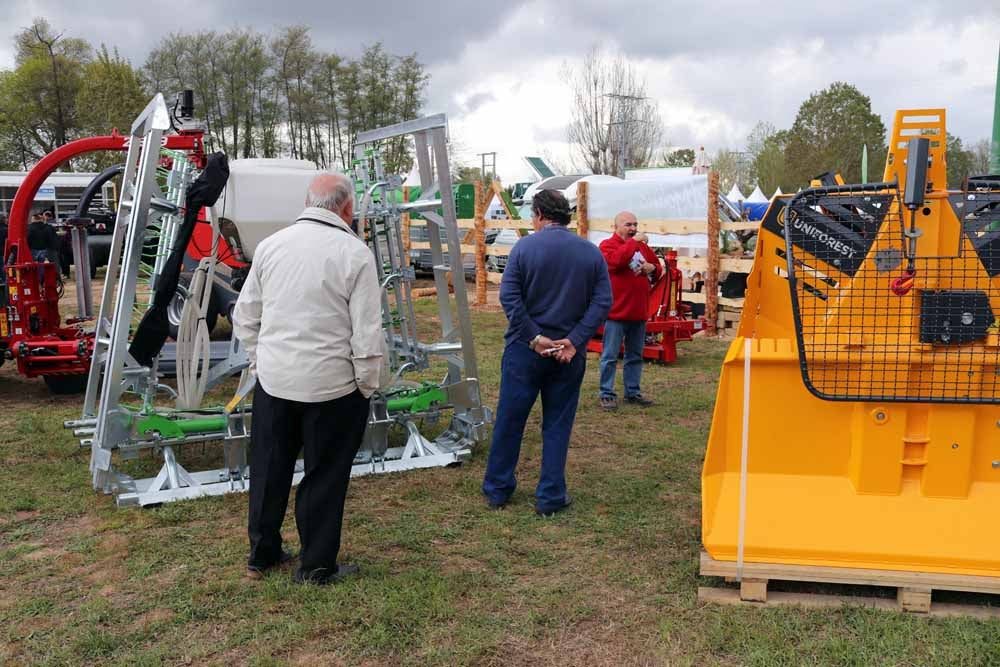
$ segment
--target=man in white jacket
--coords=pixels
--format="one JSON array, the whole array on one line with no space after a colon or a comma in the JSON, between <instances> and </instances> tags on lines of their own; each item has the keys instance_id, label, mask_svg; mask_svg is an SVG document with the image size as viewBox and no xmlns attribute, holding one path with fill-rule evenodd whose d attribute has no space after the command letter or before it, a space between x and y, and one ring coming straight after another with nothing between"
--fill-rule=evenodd
<instances>
[{"instance_id":1,"label":"man in white jacket","mask_svg":"<svg viewBox=\"0 0 1000 667\"><path fill-rule=\"evenodd\" d=\"M373 254L350 226L353 214L353 185L343 174L323 173L310 182L305 209L292 225L267 238L257 246L252 266L233 313L234 332L247 351L257 382L254 394L250 457L251 474L248 528L250 543L247 576L257 579L292 556L282 549L281 530L298 453L303 450L305 473L297 489L295 515L302 549L296 581L327 584L357 571L357 566L337 563L345 499L353 461L361 443L368 417L370 396L378 387L383 351L380 293Z\"/></svg>"}]
</instances>

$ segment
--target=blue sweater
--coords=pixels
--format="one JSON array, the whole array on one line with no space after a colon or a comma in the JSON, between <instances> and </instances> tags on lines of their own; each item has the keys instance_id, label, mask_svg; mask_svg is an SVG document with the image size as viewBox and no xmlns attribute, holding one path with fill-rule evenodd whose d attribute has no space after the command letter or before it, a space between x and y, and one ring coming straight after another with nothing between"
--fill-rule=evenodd
<instances>
[{"instance_id":1,"label":"blue sweater","mask_svg":"<svg viewBox=\"0 0 1000 667\"><path fill-rule=\"evenodd\" d=\"M605 320L613 301L606 263L598 247L560 224L550 224L538 232L521 239L512 248L501 280L500 299L509 323L505 336L507 346L515 342L527 345L538 334L557 339L568 338L578 350L582 350Z\"/></svg>"}]
</instances>

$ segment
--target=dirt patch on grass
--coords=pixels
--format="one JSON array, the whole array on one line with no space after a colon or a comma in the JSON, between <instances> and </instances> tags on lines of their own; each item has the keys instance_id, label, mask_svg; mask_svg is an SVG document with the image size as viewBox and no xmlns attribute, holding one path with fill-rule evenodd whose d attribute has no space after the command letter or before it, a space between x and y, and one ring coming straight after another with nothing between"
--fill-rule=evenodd
<instances>
[{"instance_id":1,"label":"dirt patch on grass","mask_svg":"<svg viewBox=\"0 0 1000 667\"><path fill-rule=\"evenodd\" d=\"M161 608L155 608L144 613L137 617L133 624L138 629L148 629L150 626L167 622L175 617L175 613L169 609Z\"/></svg>"},{"instance_id":2,"label":"dirt patch on grass","mask_svg":"<svg viewBox=\"0 0 1000 667\"><path fill-rule=\"evenodd\" d=\"M64 549L49 547L41 547L39 543L34 543L29 546L40 546L41 548L31 551L23 556L24 559L32 562L36 562L48 560L54 560L60 557L66 553Z\"/></svg>"}]
</instances>

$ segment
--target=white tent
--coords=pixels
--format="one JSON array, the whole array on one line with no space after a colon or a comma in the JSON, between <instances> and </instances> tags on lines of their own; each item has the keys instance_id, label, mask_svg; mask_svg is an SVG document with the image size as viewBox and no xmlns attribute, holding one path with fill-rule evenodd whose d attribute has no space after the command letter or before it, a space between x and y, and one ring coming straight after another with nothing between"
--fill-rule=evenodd
<instances>
[{"instance_id":1,"label":"white tent","mask_svg":"<svg viewBox=\"0 0 1000 667\"><path fill-rule=\"evenodd\" d=\"M625 181L617 176L588 174L578 179L574 182L563 189L562 192L573 209L576 205L577 199L577 187L579 183L586 182L591 186L598 183L605 184L612 184L612 185L625 183Z\"/></svg>"},{"instance_id":2,"label":"white tent","mask_svg":"<svg viewBox=\"0 0 1000 667\"><path fill-rule=\"evenodd\" d=\"M780 196L784 194L781 189L779 185L772 196L772 199L776 197Z\"/></svg>"},{"instance_id":3,"label":"white tent","mask_svg":"<svg viewBox=\"0 0 1000 667\"><path fill-rule=\"evenodd\" d=\"M735 183L732 188L726 197L729 201L735 205L739 203L738 202L747 200L746 198Z\"/></svg>"},{"instance_id":4,"label":"white tent","mask_svg":"<svg viewBox=\"0 0 1000 667\"><path fill-rule=\"evenodd\" d=\"M770 200L763 193L757 185L751 195L744 200L747 203L768 203Z\"/></svg>"},{"instance_id":5,"label":"white tent","mask_svg":"<svg viewBox=\"0 0 1000 667\"><path fill-rule=\"evenodd\" d=\"M629 181L648 180L664 181L667 180L682 180L690 178L692 172L690 167L673 167L657 168L644 168L626 169L625 176L625 180Z\"/></svg>"},{"instance_id":6,"label":"white tent","mask_svg":"<svg viewBox=\"0 0 1000 667\"><path fill-rule=\"evenodd\" d=\"M632 211L641 222L645 219L704 219L706 215L707 185L707 176L688 174L683 180L672 173L661 179L626 180L589 177L588 214L593 219L610 219L623 210ZM649 244L654 247L665 247L707 249L707 235L703 234L649 234ZM590 230L589 239L596 244L609 237L609 232Z\"/></svg>"}]
</instances>

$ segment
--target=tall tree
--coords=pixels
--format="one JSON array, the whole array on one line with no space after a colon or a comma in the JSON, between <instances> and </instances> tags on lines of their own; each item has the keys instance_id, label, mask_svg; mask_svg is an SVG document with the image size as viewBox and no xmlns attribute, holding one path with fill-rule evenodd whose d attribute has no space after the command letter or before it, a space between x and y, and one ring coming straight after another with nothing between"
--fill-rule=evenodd
<instances>
[{"instance_id":1,"label":"tall tree","mask_svg":"<svg viewBox=\"0 0 1000 667\"><path fill-rule=\"evenodd\" d=\"M947 132L946 157L948 187L954 189L961 188L966 178L971 175L975 175L974 170L975 157L971 151L966 150L961 139Z\"/></svg>"},{"instance_id":2,"label":"tall tree","mask_svg":"<svg viewBox=\"0 0 1000 667\"><path fill-rule=\"evenodd\" d=\"M91 48L85 40L66 37L55 31L45 19L37 18L30 27L23 29L15 38L16 68L4 81L3 99L0 103L0 114L3 126L15 135L26 160L30 162L77 137L80 130L76 101L83 77L83 69L90 59Z\"/></svg>"},{"instance_id":3,"label":"tall tree","mask_svg":"<svg viewBox=\"0 0 1000 667\"><path fill-rule=\"evenodd\" d=\"M87 134L108 134L114 127L126 133L132 122L145 106L148 96L143 89L138 72L115 51L110 53L106 46L102 45L95 59L84 67L82 79L76 99L76 105L81 128Z\"/></svg>"},{"instance_id":4,"label":"tall tree","mask_svg":"<svg viewBox=\"0 0 1000 667\"><path fill-rule=\"evenodd\" d=\"M868 146L870 163L878 165L884 163L886 153L885 128L880 117L871 110L870 99L853 86L838 81L822 91L812 94L800 107L794 123L789 133L785 151L786 168L793 182L798 185L806 185L811 177L826 171L838 170L847 182L860 182L861 153L864 145Z\"/></svg>"},{"instance_id":5,"label":"tall tree","mask_svg":"<svg viewBox=\"0 0 1000 667\"><path fill-rule=\"evenodd\" d=\"M771 134L763 140L754 158L753 168L757 183L764 193L772 193L779 187L788 192L794 191L798 186L794 180L789 177L785 159L785 151L789 133L786 129Z\"/></svg>"},{"instance_id":6,"label":"tall tree","mask_svg":"<svg viewBox=\"0 0 1000 667\"><path fill-rule=\"evenodd\" d=\"M271 38L250 29L170 35L157 44L145 62L142 73L149 89L173 92L188 88L195 90L198 116L205 122L207 148L224 150L231 155L274 157L282 155L314 161L323 166L350 166L354 141L358 132L418 117L429 77L415 54L401 57L390 54L381 43L367 47L356 61L315 49L306 26L284 27ZM387 172L401 172L410 169L412 147L403 139L382 146Z\"/></svg>"},{"instance_id":7,"label":"tall tree","mask_svg":"<svg viewBox=\"0 0 1000 667\"><path fill-rule=\"evenodd\" d=\"M148 94L143 90L138 72L115 51L110 54L106 46L102 45L95 59L84 67L82 79L76 102L81 131L87 135L105 135L116 129L127 134L135 117L141 112L148 100ZM112 153L95 153L81 156L77 167L92 170L99 170L122 161L122 156Z\"/></svg>"},{"instance_id":8,"label":"tall tree","mask_svg":"<svg viewBox=\"0 0 1000 667\"><path fill-rule=\"evenodd\" d=\"M720 185L721 192L728 192L738 180L740 167L738 154L726 148L721 148L712 159L711 164L713 170L719 173Z\"/></svg>"},{"instance_id":9,"label":"tall tree","mask_svg":"<svg viewBox=\"0 0 1000 667\"><path fill-rule=\"evenodd\" d=\"M290 153L292 158L316 159L316 152L311 140L313 136L307 130L311 127L312 115L310 73L318 56L312 45L308 27L303 25L285 27L271 43L271 51L275 61L276 73L283 97L286 113Z\"/></svg>"},{"instance_id":10,"label":"tall tree","mask_svg":"<svg viewBox=\"0 0 1000 667\"><path fill-rule=\"evenodd\" d=\"M626 168L649 166L662 142L663 125L656 102L645 98L646 84L632 64L621 55L610 55L594 48L579 68L568 67L565 73L573 95L568 138L577 156L593 173L620 175ZM626 153L622 165L622 150Z\"/></svg>"},{"instance_id":11,"label":"tall tree","mask_svg":"<svg viewBox=\"0 0 1000 667\"><path fill-rule=\"evenodd\" d=\"M972 157L971 172L972 175L986 175L990 173L989 163L990 157L990 140L987 138L983 138L973 144L970 149Z\"/></svg>"}]
</instances>

